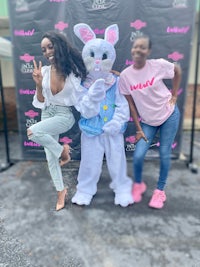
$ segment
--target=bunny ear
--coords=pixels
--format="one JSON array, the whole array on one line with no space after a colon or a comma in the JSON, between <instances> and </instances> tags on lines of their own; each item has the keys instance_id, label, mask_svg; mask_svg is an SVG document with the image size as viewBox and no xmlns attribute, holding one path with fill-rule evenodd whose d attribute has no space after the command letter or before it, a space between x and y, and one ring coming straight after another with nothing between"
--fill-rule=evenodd
<instances>
[{"instance_id":1,"label":"bunny ear","mask_svg":"<svg viewBox=\"0 0 200 267\"><path fill-rule=\"evenodd\" d=\"M76 35L84 44L93 39L96 39L96 36L92 29L91 29L89 25L83 23L79 23L79 24L74 25L74 32Z\"/></svg>"},{"instance_id":2,"label":"bunny ear","mask_svg":"<svg viewBox=\"0 0 200 267\"><path fill-rule=\"evenodd\" d=\"M114 46L117 42L119 39L119 31L118 26L117 24L113 24L106 28L105 33L105 37L103 38Z\"/></svg>"}]
</instances>

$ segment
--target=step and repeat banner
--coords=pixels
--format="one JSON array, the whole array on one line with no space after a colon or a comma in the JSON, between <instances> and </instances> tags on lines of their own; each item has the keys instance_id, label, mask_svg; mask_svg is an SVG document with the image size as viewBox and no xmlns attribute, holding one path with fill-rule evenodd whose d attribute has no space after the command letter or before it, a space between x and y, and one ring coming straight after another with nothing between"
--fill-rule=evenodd
<instances>
[{"instance_id":1,"label":"step and repeat banner","mask_svg":"<svg viewBox=\"0 0 200 267\"><path fill-rule=\"evenodd\" d=\"M8 0L9 13L13 48L13 58L15 74L18 120L20 139L23 160L37 160L44 159L44 151L42 147L28 139L26 133L28 127L40 120L40 110L36 109L32 106L32 99L35 92L35 85L32 79L33 63L33 59L43 61L40 43L43 33L49 30L54 30L59 31L66 35L72 45L77 47L81 52L83 45L73 32L73 26L81 22L89 24L99 38L103 38L104 34L105 28L114 23L118 24L119 28L119 40L115 47L117 56L113 69L120 72L132 63L130 52L133 40L137 35L144 34L148 34L153 42L151 58L164 58L172 62L176 62L181 65L183 73L181 85L179 89L178 105L181 113L181 121L177 135L172 148L174 158L180 154L181 146L182 128L188 76L194 25L195 21L196 8L196 0L167 0L163 1L157 0L39 0ZM76 123L70 131L65 133L60 136L60 143L69 143L73 149L72 159L80 159L80 131L77 123L79 118L79 114L74 108L74 112L76 119ZM125 149L128 157L131 156L134 150L134 124L130 119L125 136ZM147 156L158 157L159 140L159 136L157 136L149 149ZM172 86L169 81L165 81L170 91Z\"/></svg>"}]
</instances>

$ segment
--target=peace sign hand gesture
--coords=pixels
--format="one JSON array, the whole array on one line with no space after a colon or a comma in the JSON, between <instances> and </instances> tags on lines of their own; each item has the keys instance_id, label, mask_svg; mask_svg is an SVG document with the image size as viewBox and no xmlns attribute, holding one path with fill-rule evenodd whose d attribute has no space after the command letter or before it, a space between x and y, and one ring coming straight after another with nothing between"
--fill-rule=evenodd
<instances>
[{"instance_id":1,"label":"peace sign hand gesture","mask_svg":"<svg viewBox=\"0 0 200 267\"><path fill-rule=\"evenodd\" d=\"M33 79L35 82L37 87L41 88L42 86L42 81L43 77L41 71L42 66L42 62L40 60L39 62L39 66L37 66L37 64L35 60L33 60L34 67L32 75Z\"/></svg>"}]
</instances>

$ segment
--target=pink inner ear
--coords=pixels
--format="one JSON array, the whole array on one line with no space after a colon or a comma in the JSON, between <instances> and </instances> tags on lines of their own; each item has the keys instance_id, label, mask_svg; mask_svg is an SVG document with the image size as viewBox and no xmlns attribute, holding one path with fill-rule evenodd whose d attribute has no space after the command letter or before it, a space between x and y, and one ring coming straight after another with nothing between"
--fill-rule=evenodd
<instances>
[{"instance_id":1,"label":"pink inner ear","mask_svg":"<svg viewBox=\"0 0 200 267\"><path fill-rule=\"evenodd\" d=\"M107 37L107 41L111 43L112 44L114 44L117 38L116 31L112 30L109 30Z\"/></svg>"},{"instance_id":2,"label":"pink inner ear","mask_svg":"<svg viewBox=\"0 0 200 267\"><path fill-rule=\"evenodd\" d=\"M94 38L93 34L90 32L92 31L90 31L86 28L82 28L78 31L80 31L80 36L81 34L82 39L85 43Z\"/></svg>"}]
</instances>

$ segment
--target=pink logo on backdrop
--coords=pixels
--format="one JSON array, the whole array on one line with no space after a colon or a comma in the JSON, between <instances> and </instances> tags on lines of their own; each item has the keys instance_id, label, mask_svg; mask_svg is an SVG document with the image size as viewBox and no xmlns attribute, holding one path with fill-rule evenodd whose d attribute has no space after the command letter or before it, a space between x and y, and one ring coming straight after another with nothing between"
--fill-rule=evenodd
<instances>
[{"instance_id":1,"label":"pink logo on backdrop","mask_svg":"<svg viewBox=\"0 0 200 267\"><path fill-rule=\"evenodd\" d=\"M130 122L134 121L132 117L130 117L129 120ZM141 121L141 119L142 118L138 117L138 121Z\"/></svg>"},{"instance_id":2,"label":"pink logo on backdrop","mask_svg":"<svg viewBox=\"0 0 200 267\"><path fill-rule=\"evenodd\" d=\"M177 94L180 95L183 93L183 88L179 88ZM169 90L172 91L172 89Z\"/></svg>"},{"instance_id":3,"label":"pink logo on backdrop","mask_svg":"<svg viewBox=\"0 0 200 267\"><path fill-rule=\"evenodd\" d=\"M157 146L155 147L160 147L160 142L159 141L155 143L150 145L151 148ZM177 142L174 142L171 147L173 149L175 149L177 145Z\"/></svg>"},{"instance_id":4,"label":"pink logo on backdrop","mask_svg":"<svg viewBox=\"0 0 200 267\"><path fill-rule=\"evenodd\" d=\"M96 28L93 30L95 34L104 34L105 33L105 29L100 29Z\"/></svg>"},{"instance_id":5,"label":"pink logo on backdrop","mask_svg":"<svg viewBox=\"0 0 200 267\"><path fill-rule=\"evenodd\" d=\"M171 147L173 148L171 149L175 149L177 145L177 142L173 143Z\"/></svg>"},{"instance_id":6,"label":"pink logo on backdrop","mask_svg":"<svg viewBox=\"0 0 200 267\"><path fill-rule=\"evenodd\" d=\"M134 145L135 141L135 136L129 136L125 139L127 140L125 141L130 143L130 145L127 145L126 150L127 151L134 151L135 149L135 143ZM159 141L150 145L150 148L155 147L160 147L160 143ZM171 149L175 149L177 145L177 142L174 142L171 147L173 148Z\"/></svg>"},{"instance_id":7,"label":"pink logo on backdrop","mask_svg":"<svg viewBox=\"0 0 200 267\"><path fill-rule=\"evenodd\" d=\"M64 23L63 21L59 21L57 24L56 23L54 27L56 27L54 28L59 30L62 31L66 28L68 28L69 24L68 26L68 23Z\"/></svg>"},{"instance_id":8,"label":"pink logo on backdrop","mask_svg":"<svg viewBox=\"0 0 200 267\"><path fill-rule=\"evenodd\" d=\"M159 147L160 146L160 142L156 142L156 143L150 145L150 147L156 147L154 146Z\"/></svg>"},{"instance_id":9,"label":"pink logo on backdrop","mask_svg":"<svg viewBox=\"0 0 200 267\"><path fill-rule=\"evenodd\" d=\"M183 27L180 28L175 26L176 27L167 27L167 33L183 34L185 34L189 31L190 27L189 26Z\"/></svg>"},{"instance_id":10,"label":"pink logo on backdrop","mask_svg":"<svg viewBox=\"0 0 200 267\"><path fill-rule=\"evenodd\" d=\"M34 56L32 56L27 53L23 54L25 55L20 56L20 60L22 60L28 63L29 62L33 60L34 58Z\"/></svg>"},{"instance_id":11,"label":"pink logo on backdrop","mask_svg":"<svg viewBox=\"0 0 200 267\"><path fill-rule=\"evenodd\" d=\"M65 144L67 144L72 143L72 139L71 139L67 137L62 137L64 138L60 138L59 141Z\"/></svg>"},{"instance_id":12,"label":"pink logo on backdrop","mask_svg":"<svg viewBox=\"0 0 200 267\"><path fill-rule=\"evenodd\" d=\"M30 30L26 31L22 29L20 30L14 30L14 35L17 36L33 36L33 35L35 31L35 29Z\"/></svg>"},{"instance_id":13,"label":"pink logo on backdrop","mask_svg":"<svg viewBox=\"0 0 200 267\"><path fill-rule=\"evenodd\" d=\"M133 65L134 61L127 59L126 58L125 65Z\"/></svg>"},{"instance_id":14,"label":"pink logo on backdrop","mask_svg":"<svg viewBox=\"0 0 200 267\"><path fill-rule=\"evenodd\" d=\"M179 88L178 91L178 95L181 95L183 92L183 88Z\"/></svg>"},{"instance_id":15,"label":"pink logo on backdrop","mask_svg":"<svg viewBox=\"0 0 200 267\"><path fill-rule=\"evenodd\" d=\"M28 110L30 111L25 112L25 115L31 118L33 118L39 115L39 113L32 110Z\"/></svg>"},{"instance_id":16,"label":"pink logo on backdrop","mask_svg":"<svg viewBox=\"0 0 200 267\"><path fill-rule=\"evenodd\" d=\"M24 141L24 143L23 143L25 147L40 147L40 145L32 141L26 142L28 141Z\"/></svg>"},{"instance_id":17,"label":"pink logo on backdrop","mask_svg":"<svg viewBox=\"0 0 200 267\"><path fill-rule=\"evenodd\" d=\"M130 23L130 27L134 27L136 30L140 30L141 28L146 27L147 23L140 20L136 20L136 21Z\"/></svg>"},{"instance_id":18,"label":"pink logo on backdrop","mask_svg":"<svg viewBox=\"0 0 200 267\"><path fill-rule=\"evenodd\" d=\"M125 141L126 139L126 142L132 143L135 143L136 140L135 136L130 136L126 137Z\"/></svg>"},{"instance_id":19,"label":"pink logo on backdrop","mask_svg":"<svg viewBox=\"0 0 200 267\"><path fill-rule=\"evenodd\" d=\"M177 61L184 58L184 55L176 51L174 52L173 53L168 55L169 60L170 59L174 59L172 60Z\"/></svg>"},{"instance_id":20,"label":"pink logo on backdrop","mask_svg":"<svg viewBox=\"0 0 200 267\"><path fill-rule=\"evenodd\" d=\"M34 95L36 90L34 88L33 90L27 89L21 89L23 88L19 89L19 94L22 95Z\"/></svg>"}]
</instances>

